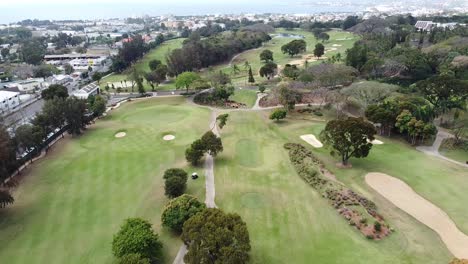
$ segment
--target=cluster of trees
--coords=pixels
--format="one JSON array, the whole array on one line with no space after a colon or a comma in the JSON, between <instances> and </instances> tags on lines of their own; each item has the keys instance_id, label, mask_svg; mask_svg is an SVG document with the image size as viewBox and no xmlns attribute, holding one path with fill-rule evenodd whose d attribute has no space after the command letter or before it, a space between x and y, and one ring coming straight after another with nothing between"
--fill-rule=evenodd
<instances>
[{"instance_id":1,"label":"cluster of trees","mask_svg":"<svg viewBox=\"0 0 468 264\"><path fill-rule=\"evenodd\" d=\"M148 45L144 41L141 35L136 35L132 36L130 40L124 43L122 48L119 50L118 55L113 57L112 70L120 73L121 72L126 69L134 62L141 58L149 49Z\"/></svg>"},{"instance_id":2,"label":"cluster of trees","mask_svg":"<svg viewBox=\"0 0 468 264\"><path fill-rule=\"evenodd\" d=\"M182 48L173 50L168 56L167 60L169 71L169 75L176 76L184 72L192 71L213 65L227 60L233 55L248 49L257 48L264 42L269 40L272 38L265 32L242 29L241 30L232 32L226 32L222 34L218 34L202 39L199 34L193 32L185 42Z\"/></svg>"},{"instance_id":3,"label":"cluster of trees","mask_svg":"<svg viewBox=\"0 0 468 264\"><path fill-rule=\"evenodd\" d=\"M379 134L390 136L392 132L404 134L408 135L408 140L413 144L417 143L417 139L424 140L436 134L437 130L433 124L433 120L435 115L434 108L429 102L420 97L396 97L396 98L385 100L378 104L371 105L366 109L365 114L366 118L375 124L379 124Z\"/></svg>"},{"instance_id":4,"label":"cluster of trees","mask_svg":"<svg viewBox=\"0 0 468 264\"><path fill-rule=\"evenodd\" d=\"M185 156L188 162L195 166L199 164L199 163L202 158L206 153L214 157L219 153L223 151L223 147L222 143L221 138L215 135L212 131L207 131L201 138L194 141L188 149L186 149Z\"/></svg>"},{"instance_id":5,"label":"cluster of trees","mask_svg":"<svg viewBox=\"0 0 468 264\"><path fill-rule=\"evenodd\" d=\"M151 87L153 91L160 84L166 80L168 71L168 67L159 60L156 60L156 59L149 62L149 67L151 71L147 73L144 74L144 77L147 82Z\"/></svg>"}]
</instances>

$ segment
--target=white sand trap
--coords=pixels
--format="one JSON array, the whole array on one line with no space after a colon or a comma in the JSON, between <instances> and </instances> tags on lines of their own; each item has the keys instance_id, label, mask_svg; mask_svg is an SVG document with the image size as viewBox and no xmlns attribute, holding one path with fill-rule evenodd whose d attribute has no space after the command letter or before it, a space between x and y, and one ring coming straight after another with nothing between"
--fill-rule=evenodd
<instances>
[{"instance_id":1,"label":"white sand trap","mask_svg":"<svg viewBox=\"0 0 468 264\"><path fill-rule=\"evenodd\" d=\"M311 145L316 148L322 148L323 146L323 144L314 136L316 135L310 134L306 134L308 135L304 135L300 136L301 139L305 141Z\"/></svg>"},{"instance_id":2,"label":"white sand trap","mask_svg":"<svg viewBox=\"0 0 468 264\"><path fill-rule=\"evenodd\" d=\"M385 143L379 140L375 139L373 141L367 140L369 142L374 145L381 145Z\"/></svg>"},{"instance_id":3,"label":"white sand trap","mask_svg":"<svg viewBox=\"0 0 468 264\"><path fill-rule=\"evenodd\" d=\"M365 176L366 183L396 206L432 229L439 235L449 250L455 257L463 259L468 259L468 236L459 230L455 224L444 211L439 208L413 191L413 189L404 182L398 179L382 173L370 173Z\"/></svg>"},{"instance_id":4,"label":"white sand trap","mask_svg":"<svg viewBox=\"0 0 468 264\"><path fill-rule=\"evenodd\" d=\"M334 44L331 46L336 47L341 47L343 45L338 44Z\"/></svg>"},{"instance_id":5,"label":"white sand trap","mask_svg":"<svg viewBox=\"0 0 468 264\"><path fill-rule=\"evenodd\" d=\"M173 135L165 135L163 138L163 140L168 141L174 140L175 138L175 136Z\"/></svg>"},{"instance_id":6,"label":"white sand trap","mask_svg":"<svg viewBox=\"0 0 468 264\"><path fill-rule=\"evenodd\" d=\"M124 132L120 132L116 134L115 133L115 138L122 138L126 136L126 133Z\"/></svg>"}]
</instances>

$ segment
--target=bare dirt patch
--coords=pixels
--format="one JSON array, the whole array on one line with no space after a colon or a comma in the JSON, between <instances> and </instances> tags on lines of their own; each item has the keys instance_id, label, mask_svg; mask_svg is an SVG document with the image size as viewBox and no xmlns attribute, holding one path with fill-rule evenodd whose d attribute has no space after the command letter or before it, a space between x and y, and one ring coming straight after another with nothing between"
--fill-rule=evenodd
<instances>
[{"instance_id":1,"label":"bare dirt patch","mask_svg":"<svg viewBox=\"0 0 468 264\"><path fill-rule=\"evenodd\" d=\"M398 179L382 173L370 173L365 176L366 183L376 191L396 206L412 216L422 223L426 225L437 233L441 238L453 255L459 258L468 258L468 236L459 230L455 224L444 211L416 193L413 189L404 182Z\"/></svg>"},{"instance_id":2,"label":"bare dirt patch","mask_svg":"<svg viewBox=\"0 0 468 264\"><path fill-rule=\"evenodd\" d=\"M316 135L310 134L306 134L308 135L304 135L300 136L301 139L305 141L309 144L316 148L322 148L323 146L323 144L314 136Z\"/></svg>"}]
</instances>

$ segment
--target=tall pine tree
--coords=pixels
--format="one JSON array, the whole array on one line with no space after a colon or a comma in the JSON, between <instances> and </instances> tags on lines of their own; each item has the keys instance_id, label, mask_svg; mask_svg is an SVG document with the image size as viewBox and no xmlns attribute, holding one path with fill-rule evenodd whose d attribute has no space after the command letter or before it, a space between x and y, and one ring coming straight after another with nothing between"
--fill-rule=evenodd
<instances>
[{"instance_id":1,"label":"tall pine tree","mask_svg":"<svg viewBox=\"0 0 468 264\"><path fill-rule=\"evenodd\" d=\"M252 68L250 66L249 69L249 75L248 82L251 83L255 83L255 80L253 76Z\"/></svg>"}]
</instances>

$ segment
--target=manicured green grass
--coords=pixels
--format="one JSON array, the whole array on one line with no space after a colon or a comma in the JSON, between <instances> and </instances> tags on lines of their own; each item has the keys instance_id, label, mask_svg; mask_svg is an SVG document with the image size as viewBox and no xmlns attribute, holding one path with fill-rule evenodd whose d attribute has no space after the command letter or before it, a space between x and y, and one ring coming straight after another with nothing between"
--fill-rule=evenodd
<instances>
[{"instance_id":1,"label":"manicured green grass","mask_svg":"<svg viewBox=\"0 0 468 264\"><path fill-rule=\"evenodd\" d=\"M257 91L244 89L236 89L234 93L229 99L237 102L245 104L248 108L252 108L255 103L257 98Z\"/></svg>"},{"instance_id":2,"label":"manicured green grass","mask_svg":"<svg viewBox=\"0 0 468 264\"><path fill-rule=\"evenodd\" d=\"M169 40L163 43L159 46L147 53L142 59L135 63L135 68L141 72L148 72L150 71L148 63L152 60L157 59L166 64L166 56L171 50L176 49L182 47L182 44L185 39L183 38L176 38L178 39ZM100 85L102 90L109 83L113 83L123 81L129 79L127 74L123 73L124 74L114 74L102 80ZM169 82L162 84L158 87L156 87L156 90L175 90L175 85L173 80L169 80ZM151 91L151 86L144 81L145 90ZM137 92L137 88L135 87L133 92ZM109 92L116 92L112 88ZM128 88L128 92L130 92L130 88Z\"/></svg>"},{"instance_id":3,"label":"manicured green grass","mask_svg":"<svg viewBox=\"0 0 468 264\"><path fill-rule=\"evenodd\" d=\"M166 230L160 228L160 218L163 207L169 201L164 195L162 175L165 170L171 167L185 167L190 173L195 169L187 167L184 157L185 147L207 130L209 122L209 110L187 105L184 98L176 98L152 99L127 103L93 126L80 138L67 139L52 150L46 158L35 163L28 172L24 173L24 178L15 194L15 203L10 207L0 210L0 263L113 263L111 244L113 234L117 232L124 219L132 217L141 217L150 221L164 243L164 263L172 263L181 242L178 238ZM188 193L195 195L204 202L204 176L197 180L188 182ZM169 133L176 136L175 141L163 141L162 137ZM114 137L115 133L122 130L128 133L126 137L118 139ZM197 169L201 175L203 170Z\"/></svg>"},{"instance_id":4,"label":"manicured green grass","mask_svg":"<svg viewBox=\"0 0 468 264\"><path fill-rule=\"evenodd\" d=\"M354 168L350 170L337 170L334 164L336 160L328 155L328 151L311 149L321 157L338 178L357 191L371 198L377 203L379 210L396 230L391 236L381 241L369 241L347 223L316 191L301 180L290 163L287 152L283 148L283 144L287 142L305 143L298 136L308 133L318 134L324 128L324 123L308 121L298 115L283 122L277 124L268 120L268 112L233 112L226 127L222 131L224 152L218 156L215 166L216 190L216 204L227 211L239 213L246 222L249 229L252 246L252 263L340 263L447 263L452 257L439 238L434 232L394 206L367 187L363 180L366 173L373 171L383 172L403 179L422 195L441 207L452 217L462 230L467 231L468 208L464 205L468 202L466 172L442 161L432 159L402 143L386 140L386 145L375 147L369 158L361 160L352 160Z\"/></svg>"}]
</instances>

